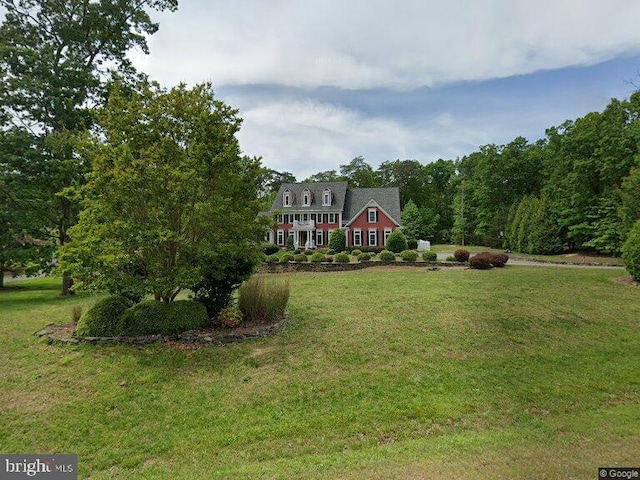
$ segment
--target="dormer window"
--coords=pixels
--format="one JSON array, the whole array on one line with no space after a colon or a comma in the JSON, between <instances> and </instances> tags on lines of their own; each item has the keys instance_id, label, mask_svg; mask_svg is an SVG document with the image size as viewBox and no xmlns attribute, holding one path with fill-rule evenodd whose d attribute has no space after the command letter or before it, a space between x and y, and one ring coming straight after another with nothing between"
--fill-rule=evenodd
<instances>
[{"instance_id":1,"label":"dormer window","mask_svg":"<svg viewBox=\"0 0 640 480\"><path fill-rule=\"evenodd\" d=\"M323 206L331 206L332 200L332 193L330 189L325 189L323 192Z\"/></svg>"},{"instance_id":2,"label":"dormer window","mask_svg":"<svg viewBox=\"0 0 640 480\"><path fill-rule=\"evenodd\" d=\"M302 193L302 206L310 206L311 204L311 193L308 189L304 189Z\"/></svg>"},{"instance_id":3,"label":"dormer window","mask_svg":"<svg viewBox=\"0 0 640 480\"><path fill-rule=\"evenodd\" d=\"M288 189L284 191L283 196L283 206L285 207L289 207L292 205L293 201L293 196L290 190L288 190Z\"/></svg>"}]
</instances>

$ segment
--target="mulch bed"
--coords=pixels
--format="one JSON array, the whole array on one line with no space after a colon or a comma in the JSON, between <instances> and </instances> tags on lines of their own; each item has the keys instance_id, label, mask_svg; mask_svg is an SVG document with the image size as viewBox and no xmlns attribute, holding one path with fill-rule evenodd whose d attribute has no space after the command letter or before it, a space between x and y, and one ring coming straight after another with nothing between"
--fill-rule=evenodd
<instances>
[{"instance_id":1,"label":"mulch bed","mask_svg":"<svg viewBox=\"0 0 640 480\"><path fill-rule=\"evenodd\" d=\"M621 277L614 279L616 282L625 285L640 287L640 282L635 281L631 276L627 277Z\"/></svg>"},{"instance_id":2,"label":"mulch bed","mask_svg":"<svg viewBox=\"0 0 640 480\"><path fill-rule=\"evenodd\" d=\"M288 322L288 313L279 321L269 325L262 324L241 326L236 328L214 327L189 331L176 335L152 335L137 337L78 337L74 336L76 324L57 325L52 323L34 334L39 337L44 338L50 343L57 344L79 344L102 345L118 344L141 345L152 343L166 343L170 345L192 346L209 345L219 345L240 342L273 334L285 327Z\"/></svg>"}]
</instances>

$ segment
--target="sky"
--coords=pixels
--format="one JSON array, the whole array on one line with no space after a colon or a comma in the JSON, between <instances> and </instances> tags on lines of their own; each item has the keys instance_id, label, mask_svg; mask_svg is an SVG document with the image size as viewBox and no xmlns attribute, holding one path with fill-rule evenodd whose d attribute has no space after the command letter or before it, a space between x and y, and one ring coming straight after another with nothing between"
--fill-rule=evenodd
<instances>
[{"instance_id":1,"label":"sky","mask_svg":"<svg viewBox=\"0 0 640 480\"><path fill-rule=\"evenodd\" d=\"M238 109L244 121L238 136L243 154L262 157L265 167L292 173L300 180L320 171L335 170L360 155L375 169L384 161L409 158L426 164L440 158L455 159L476 151L480 145L507 143L520 135L531 141L544 137L545 129L605 108L611 98L626 99L640 84L640 3L636 0L392 0L234 0L182 0L177 11L152 14L161 27L149 40L150 54L134 51L129 54L135 65L165 86L211 82L218 98Z\"/></svg>"}]
</instances>

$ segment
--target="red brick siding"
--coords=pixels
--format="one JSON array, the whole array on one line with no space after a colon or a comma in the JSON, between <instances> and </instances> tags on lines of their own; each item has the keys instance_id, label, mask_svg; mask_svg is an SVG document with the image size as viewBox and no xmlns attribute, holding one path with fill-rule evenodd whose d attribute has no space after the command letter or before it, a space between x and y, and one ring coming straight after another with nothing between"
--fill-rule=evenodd
<instances>
[{"instance_id":1,"label":"red brick siding","mask_svg":"<svg viewBox=\"0 0 640 480\"><path fill-rule=\"evenodd\" d=\"M377 247L382 248L384 244L384 231L386 227L396 231L397 226L393 221L378 208L376 208L377 214L377 223L368 223L368 214L369 208L367 208L351 223L349 232L348 245L353 247L353 229L361 229L362 233L362 247L368 247L373 245L369 245L369 229L374 228L376 229L377 241Z\"/></svg>"}]
</instances>

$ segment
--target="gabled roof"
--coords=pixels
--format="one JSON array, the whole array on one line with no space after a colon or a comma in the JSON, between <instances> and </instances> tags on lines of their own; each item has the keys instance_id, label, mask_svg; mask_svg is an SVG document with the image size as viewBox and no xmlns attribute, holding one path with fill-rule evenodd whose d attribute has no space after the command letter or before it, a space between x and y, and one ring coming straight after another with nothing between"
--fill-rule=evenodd
<instances>
[{"instance_id":1,"label":"gabled roof","mask_svg":"<svg viewBox=\"0 0 640 480\"><path fill-rule=\"evenodd\" d=\"M347 188L347 182L311 182L307 183L283 183L278 192L271 208L271 211L290 212L300 213L309 211L311 209L315 211L319 210L329 212L341 212L344 210ZM293 204L289 207L283 207L283 195L286 190L291 191L295 197ZM322 199L323 191L328 188L332 193L333 197L331 206L322 206ZM312 193L312 202L310 206L302 207L302 193L306 188Z\"/></svg>"},{"instance_id":2,"label":"gabled roof","mask_svg":"<svg viewBox=\"0 0 640 480\"><path fill-rule=\"evenodd\" d=\"M398 225L400 225L401 219L400 197L398 187L390 188L358 188L348 190L345 205L344 219L347 225L353 221L355 217L362 213L366 207L370 206L371 202L377 205Z\"/></svg>"}]
</instances>

